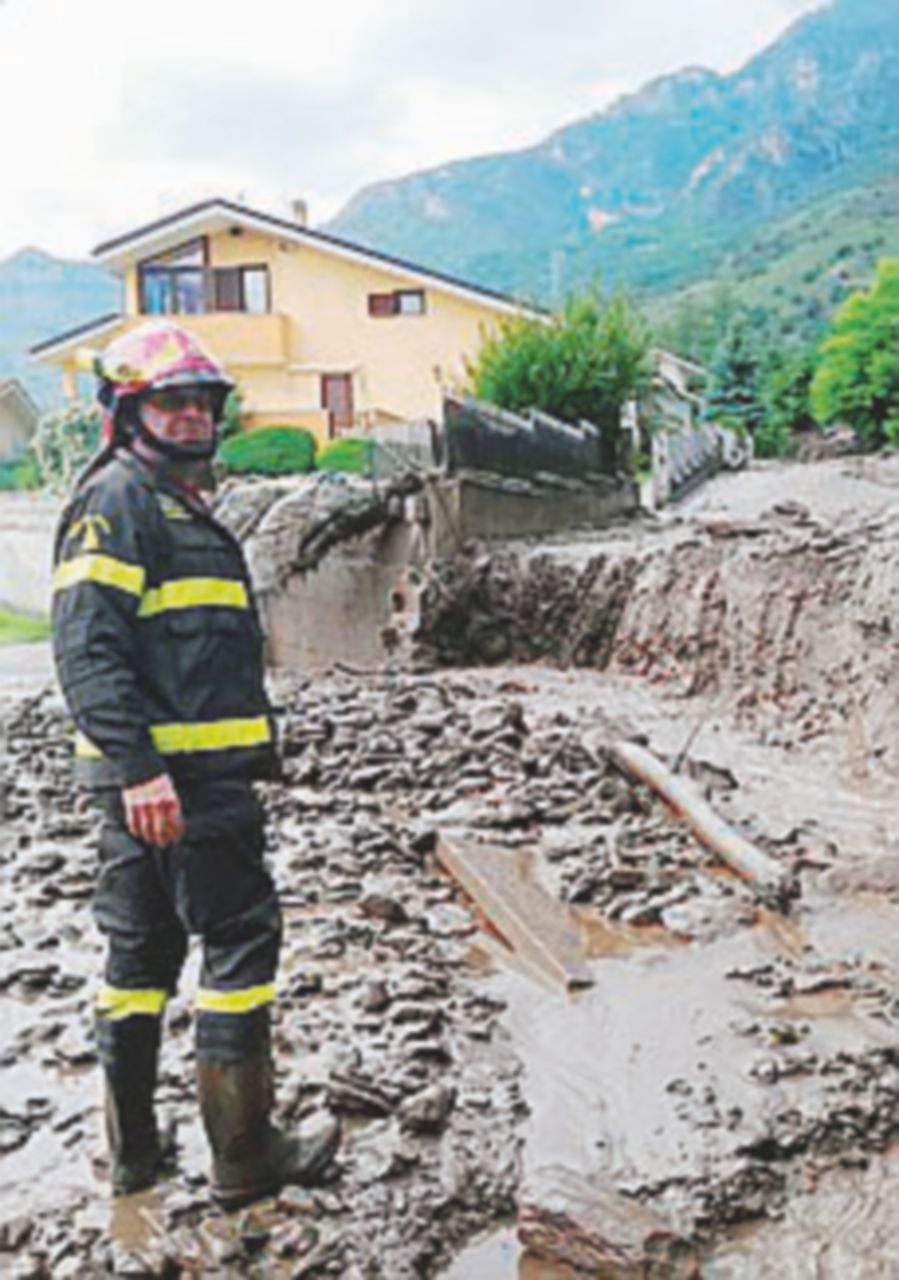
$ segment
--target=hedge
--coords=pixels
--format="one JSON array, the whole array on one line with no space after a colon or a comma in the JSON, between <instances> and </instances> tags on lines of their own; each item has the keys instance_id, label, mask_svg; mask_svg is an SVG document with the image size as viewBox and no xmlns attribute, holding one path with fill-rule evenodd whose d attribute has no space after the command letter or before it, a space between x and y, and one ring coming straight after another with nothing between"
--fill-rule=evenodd
<instances>
[{"instance_id":1,"label":"hedge","mask_svg":"<svg viewBox=\"0 0 899 1280\"><path fill-rule=\"evenodd\" d=\"M316 457L316 468L321 471L337 472L368 473L372 470L374 459L374 445L371 440L351 437L344 437L333 441L324 447Z\"/></svg>"},{"instance_id":2,"label":"hedge","mask_svg":"<svg viewBox=\"0 0 899 1280\"><path fill-rule=\"evenodd\" d=\"M40 488L41 482L40 469L36 459L31 453L15 461L0 462L0 491L26 491Z\"/></svg>"},{"instance_id":3,"label":"hedge","mask_svg":"<svg viewBox=\"0 0 899 1280\"><path fill-rule=\"evenodd\" d=\"M306 473L314 469L316 444L314 435L307 429L285 425L264 427L239 434L224 441L218 451L217 458L229 472L240 474L281 475Z\"/></svg>"}]
</instances>

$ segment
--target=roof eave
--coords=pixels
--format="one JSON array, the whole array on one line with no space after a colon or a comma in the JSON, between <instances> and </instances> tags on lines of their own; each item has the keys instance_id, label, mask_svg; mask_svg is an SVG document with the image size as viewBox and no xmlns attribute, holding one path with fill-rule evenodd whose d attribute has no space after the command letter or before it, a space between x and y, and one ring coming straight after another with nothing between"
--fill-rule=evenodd
<instances>
[{"instance_id":1,"label":"roof eave","mask_svg":"<svg viewBox=\"0 0 899 1280\"><path fill-rule=\"evenodd\" d=\"M51 362L60 356L76 350L92 338L100 335L125 322L126 317L118 313L108 315L57 336L45 340L29 348L30 357L39 362Z\"/></svg>"}]
</instances>

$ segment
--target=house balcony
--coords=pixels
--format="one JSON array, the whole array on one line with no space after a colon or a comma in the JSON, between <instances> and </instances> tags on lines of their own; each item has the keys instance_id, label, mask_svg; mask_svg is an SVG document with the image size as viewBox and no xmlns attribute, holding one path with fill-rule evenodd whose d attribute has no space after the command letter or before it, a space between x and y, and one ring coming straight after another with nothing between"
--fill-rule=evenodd
<instances>
[{"instance_id":1,"label":"house balcony","mask_svg":"<svg viewBox=\"0 0 899 1280\"><path fill-rule=\"evenodd\" d=\"M279 313L211 312L202 314L173 316L177 324L195 334L214 356L227 366L241 369L276 368L286 365L289 355L289 324L287 316Z\"/></svg>"}]
</instances>

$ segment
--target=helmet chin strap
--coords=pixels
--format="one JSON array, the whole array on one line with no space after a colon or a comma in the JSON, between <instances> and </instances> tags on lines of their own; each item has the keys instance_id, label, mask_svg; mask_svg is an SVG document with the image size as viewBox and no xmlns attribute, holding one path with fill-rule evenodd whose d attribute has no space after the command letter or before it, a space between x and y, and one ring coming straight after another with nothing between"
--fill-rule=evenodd
<instances>
[{"instance_id":1,"label":"helmet chin strap","mask_svg":"<svg viewBox=\"0 0 899 1280\"><path fill-rule=\"evenodd\" d=\"M214 456L218 443L218 422L215 422L211 438L203 441L179 443L167 440L152 432L144 421L137 397L129 397L120 404L114 415L113 438L125 444L140 442L144 449L164 461L189 463L208 461Z\"/></svg>"},{"instance_id":2,"label":"helmet chin strap","mask_svg":"<svg viewBox=\"0 0 899 1280\"><path fill-rule=\"evenodd\" d=\"M218 434L215 428L209 440L189 442L173 442L153 433L140 417L137 426L137 434L146 446L168 459L175 461L199 461L211 459L216 451L218 440Z\"/></svg>"}]
</instances>

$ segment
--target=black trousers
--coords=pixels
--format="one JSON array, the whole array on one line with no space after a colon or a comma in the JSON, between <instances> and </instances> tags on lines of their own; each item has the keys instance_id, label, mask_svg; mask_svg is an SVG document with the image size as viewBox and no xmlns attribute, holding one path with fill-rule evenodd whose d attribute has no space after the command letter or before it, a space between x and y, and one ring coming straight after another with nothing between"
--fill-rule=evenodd
<instances>
[{"instance_id":1,"label":"black trousers","mask_svg":"<svg viewBox=\"0 0 899 1280\"><path fill-rule=\"evenodd\" d=\"M204 959L197 999L197 1053L231 1061L256 1051L268 1035L268 1018L281 941L281 917L276 892L263 858L264 835L262 809L249 783L229 781L178 788L187 827L183 839L162 850L142 843L128 832L120 792L101 792L104 819L100 839L101 868L94 906L96 920L107 941L106 984L98 998L98 1022L121 1024L133 1017L161 1016L167 997L175 992L191 935L200 935Z\"/></svg>"}]
</instances>

